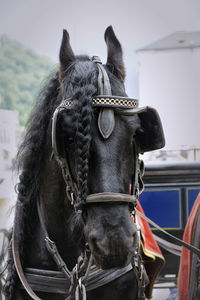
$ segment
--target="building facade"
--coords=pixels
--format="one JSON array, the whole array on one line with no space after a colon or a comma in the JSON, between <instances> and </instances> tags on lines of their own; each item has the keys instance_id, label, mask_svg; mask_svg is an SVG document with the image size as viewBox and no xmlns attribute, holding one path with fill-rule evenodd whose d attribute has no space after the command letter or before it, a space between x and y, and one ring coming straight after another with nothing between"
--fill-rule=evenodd
<instances>
[{"instance_id":1,"label":"building facade","mask_svg":"<svg viewBox=\"0 0 200 300\"><path fill-rule=\"evenodd\" d=\"M199 118L200 110L200 32L177 32L169 36L148 46L138 50L140 66L139 75L140 106L149 105L156 108L160 115L163 125L166 138L166 150L179 149L183 149L194 150L198 157L198 150L200 147L200 136L199 138L200 126Z\"/></svg>"}]
</instances>

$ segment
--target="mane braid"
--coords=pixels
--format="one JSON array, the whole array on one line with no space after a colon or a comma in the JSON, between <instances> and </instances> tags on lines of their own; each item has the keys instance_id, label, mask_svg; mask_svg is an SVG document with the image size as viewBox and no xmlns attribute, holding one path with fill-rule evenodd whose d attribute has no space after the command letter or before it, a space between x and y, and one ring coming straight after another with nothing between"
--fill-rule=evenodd
<instances>
[{"instance_id":1,"label":"mane braid","mask_svg":"<svg viewBox=\"0 0 200 300\"><path fill-rule=\"evenodd\" d=\"M70 225L72 232L73 239L77 242L83 242L83 228L84 226L82 216L78 212L83 210L88 191L88 164L90 151L91 135L91 123L93 115L92 101L93 97L97 92L97 69L95 64L88 60L87 69L86 69L84 64L81 64L78 70L80 72L72 73L69 80L71 80L70 85L71 85L70 90L72 93L71 97L73 100L73 108L72 120L74 124L78 122L76 136L75 140L76 144L76 169L77 181L78 193L75 206L75 213L71 220ZM83 69L80 70L81 66Z\"/></svg>"},{"instance_id":2,"label":"mane braid","mask_svg":"<svg viewBox=\"0 0 200 300\"><path fill-rule=\"evenodd\" d=\"M21 219L14 221L19 223L20 232L18 232L20 248L19 248L22 265L23 265L26 259L26 252L28 252L28 245L32 230L34 227L36 216L36 200L39 194L41 177L42 163L44 156L44 145L47 131L51 116L55 107L55 103L58 95L59 80L58 82L58 72L52 74L44 87L40 93L35 107L28 123L28 128L23 141L18 151L16 164L19 172L20 172L18 188L18 199L23 205L23 213ZM9 273L4 288L6 299L11 300L15 299L15 290L18 283L18 279L12 257L9 260Z\"/></svg>"}]
</instances>

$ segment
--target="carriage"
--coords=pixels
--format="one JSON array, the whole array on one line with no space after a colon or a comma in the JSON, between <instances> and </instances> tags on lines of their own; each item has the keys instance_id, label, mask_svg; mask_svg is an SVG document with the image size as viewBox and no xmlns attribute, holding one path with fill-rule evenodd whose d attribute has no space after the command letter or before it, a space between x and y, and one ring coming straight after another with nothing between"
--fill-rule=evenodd
<instances>
[{"instance_id":1,"label":"carriage","mask_svg":"<svg viewBox=\"0 0 200 300\"><path fill-rule=\"evenodd\" d=\"M145 186L145 190L140 196L140 201L146 215L155 222L162 228L176 237L182 240L184 231L190 212L200 190L200 163L196 162L179 162L177 163L159 163L146 165L146 169L144 177ZM154 226L150 225L152 230L155 235L169 242L168 244L162 244L162 240L157 239L162 247L162 251L166 261L165 265L161 272L160 276L163 281L170 280L176 283L179 267L181 251L181 247L177 246L171 245L174 241L158 230Z\"/></svg>"}]
</instances>

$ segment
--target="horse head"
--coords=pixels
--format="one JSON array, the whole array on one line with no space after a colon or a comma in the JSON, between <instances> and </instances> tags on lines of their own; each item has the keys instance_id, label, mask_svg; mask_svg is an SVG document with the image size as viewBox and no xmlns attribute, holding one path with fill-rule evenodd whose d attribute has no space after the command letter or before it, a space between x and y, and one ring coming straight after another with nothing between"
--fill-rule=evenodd
<instances>
[{"instance_id":1,"label":"horse head","mask_svg":"<svg viewBox=\"0 0 200 300\"><path fill-rule=\"evenodd\" d=\"M129 264L138 247L137 224L131 219L131 212L135 210L138 193L138 155L142 152L159 148L163 146L164 140L158 116L154 110L150 108L137 109L137 100L127 98L124 85L125 71L121 46L113 31L112 27L108 27L105 33L105 39L107 46L107 61L104 66L97 57L90 58L86 56L75 56L71 47L68 33L64 29L60 52L60 65L59 78L60 82L59 99L60 103L54 115L53 128L53 145L55 155L62 169L67 189L67 198L71 201L74 211L70 226L73 235L78 237L82 248L89 247L96 264L105 269L125 266ZM129 104L133 105L132 109Z\"/></svg>"}]
</instances>

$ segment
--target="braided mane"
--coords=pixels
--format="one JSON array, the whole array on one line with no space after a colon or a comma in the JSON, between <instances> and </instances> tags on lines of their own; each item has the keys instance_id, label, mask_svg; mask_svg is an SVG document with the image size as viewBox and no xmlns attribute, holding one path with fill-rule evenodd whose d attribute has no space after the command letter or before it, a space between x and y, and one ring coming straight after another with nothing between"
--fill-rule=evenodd
<instances>
[{"instance_id":1,"label":"braided mane","mask_svg":"<svg viewBox=\"0 0 200 300\"><path fill-rule=\"evenodd\" d=\"M65 78L67 79L63 81L62 88L63 92L70 96L73 101L73 111L72 115L73 119L73 122L77 124L76 137L75 136L77 164L76 165L76 173L78 185L78 194L76 206L76 210L81 209L85 200L87 196L87 188L88 166L89 151L90 147L91 137L91 122L93 114L92 105L92 100L93 96L97 93L97 70L96 65L89 60L86 56L78 56L78 63L74 62L74 67L70 75ZM68 80L70 77L70 83Z\"/></svg>"},{"instance_id":2,"label":"braided mane","mask_svg":"<svg viewBox=\"0 0 200 300\"><path fill-rule=\"evenodd\" d=\"M91 139L91 123L93 115L92 102L93 97L97 92L97 65L90 61L87 56L78 56L74 63L69 67L70 71L64 79L62 83L62 96L64 99L71 98L73 102L72 122L77 125L75 138L76 150L76 167L75 165L78 193L75 206L75 213L71 215L70 228L72 239L80 244L84 244L83 229L84 226L82 216L78 212L83 210L88 190L87 184L88 174L88 164Z\"/></svg>"}]
</instances>

